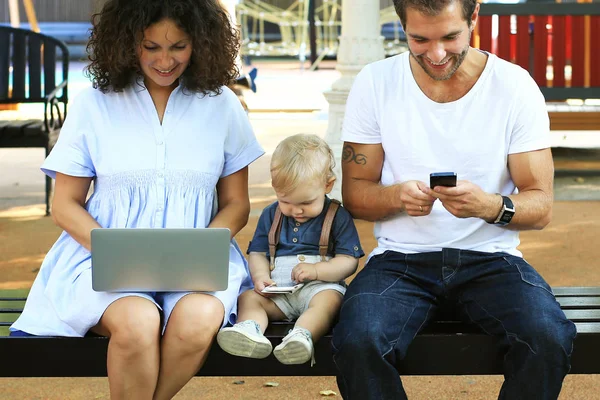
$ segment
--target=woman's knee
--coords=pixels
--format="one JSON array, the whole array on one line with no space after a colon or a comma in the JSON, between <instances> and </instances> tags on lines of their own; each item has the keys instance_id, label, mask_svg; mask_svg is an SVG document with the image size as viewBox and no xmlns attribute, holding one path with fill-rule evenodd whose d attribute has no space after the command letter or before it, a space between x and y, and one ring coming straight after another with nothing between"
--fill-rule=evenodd
<instances>
[{"instance_id":1,"label":"woman's knee","mask_svg":"<svg viewBox=\"0 0 600 400\"><path fill-rule=\"evenodd\" d=\"M110 339L111 346L115 346L119 347L120 351L134 353L145 351L149 348L158 345L160 337L161 320L159 311L153 303L145 299L139 298L127 298L118 300L119 304L113 303L115 307L111 309L112 305L107 309L102 319L104 327L108 332Z\"/></svg>"},{"instance_id":2,"label":"woman's knee","mask_svg":"<svg viewBox=\"0 0 600 400\"><path fill-rule=\"evenodd\" d=\"M214 338L222 324L224 317L224 308L221 302L217 298L207 295L188 295L178 302L169 319L167 326L167 330L183 345L187 346L192 351L208 347Z\"/></svg>"}]
</instances>

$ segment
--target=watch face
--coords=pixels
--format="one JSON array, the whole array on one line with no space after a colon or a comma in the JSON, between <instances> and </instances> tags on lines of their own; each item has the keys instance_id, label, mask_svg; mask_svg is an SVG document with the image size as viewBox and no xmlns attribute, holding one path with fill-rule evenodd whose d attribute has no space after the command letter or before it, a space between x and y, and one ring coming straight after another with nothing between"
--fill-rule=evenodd
<instances>
[{"instance_id":1,"label":"watch face","mask_svg":"<svg viewBox=\"0 0 600 400\"><path fill-rule=\"evenodd\" d=\"M506 224L508 224L511 220L514 214L514 212L506 211L506 209L503 213L503 214L500 219L500 222Z\"/></svg>"}]
</instances>

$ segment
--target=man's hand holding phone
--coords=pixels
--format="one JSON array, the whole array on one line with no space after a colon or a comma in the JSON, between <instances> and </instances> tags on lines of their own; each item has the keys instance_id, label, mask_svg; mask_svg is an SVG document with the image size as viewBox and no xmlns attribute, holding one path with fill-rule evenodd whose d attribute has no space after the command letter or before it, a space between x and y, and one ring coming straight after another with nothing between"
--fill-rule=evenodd
<instances>
[{"instance_id":1,"label":"man's hand holding phone","mask_svg":"<svg viewBox=\"0 0 600 400\"><path fill-rule=\"evenodd\" d=\"M444 208L453 215L459 218L465 218L474 217L485 218L490 208L494 208L497 201L497 195L486 193L480 187L469 181L456 181L456 173L448 172L442 173L432 173L430 176L430 189L428 189L428 193L440 200Z\"/></svg>"},{"instance_id":2,"label":"man's hand holding phone","mask_svg":"<svg viewBox=\"0 0 600 400\"><path fill-rule=\"evenodd\" d=\"M404 210L409 216L421 216L428 215L431 211L433 203L436 198L427 193L428 189L427 185L420 181L412 180L410 181L403 182L399 184L400 196L400 201L402 202Z\"/></svg>"}]
</instances>

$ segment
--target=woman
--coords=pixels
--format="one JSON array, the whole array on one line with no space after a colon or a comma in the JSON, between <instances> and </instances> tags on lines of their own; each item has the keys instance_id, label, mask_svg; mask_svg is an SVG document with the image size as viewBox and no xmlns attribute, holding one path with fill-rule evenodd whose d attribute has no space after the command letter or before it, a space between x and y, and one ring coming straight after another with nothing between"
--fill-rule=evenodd
<instances>
[{"instance_id":1,"label":"woman","mask_svg":"<svg viewBox=\"0 0 600 400\"><path fill-rule=\"evenodd\" d=\"M95 17L88 49L91 63L86 70L94 85L73 100L56 146L41 169L56 180L53 210L54 221L65 231L47 255L31 290L24 312L11 328L13 335L83 336L90 332L110 337L107 363L111 398L167 399L173 397L202 366L214 337L221 326L234 319L237 295L249 285L247 266L234 240L230 247L229 283L227 291L212 293L122 293L94 292L91 284L90 233L93 228L182 228L227 227L234 236L247 222L249 209L247 165L263 154L237 97L226 87L236 76L235 58L238 50L238 38L218 0L109 0ZM212 217L215 188L218 198L218 212ZM86 203L86 197L92 181L95 189Z\"/></svg>"}]
</instances>

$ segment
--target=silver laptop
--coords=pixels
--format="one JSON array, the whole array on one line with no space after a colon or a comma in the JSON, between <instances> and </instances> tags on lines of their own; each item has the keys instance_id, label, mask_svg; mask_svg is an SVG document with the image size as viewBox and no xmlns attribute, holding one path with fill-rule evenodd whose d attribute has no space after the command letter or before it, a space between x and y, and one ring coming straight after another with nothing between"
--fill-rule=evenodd
<instances>
[{"instance_id":1,"label":"silver laptop","mask_svg":"<svg viewBox=\"0 0 600 400\"><path fill-rule=\"evenodd\" d=\"M205 228L203 229L93 229L91 233L92 257L92 286L95 291L128 292L133 291L218 291L227 289L229 264L230 230L225 228Z\"/></svg>"}]
</instances>

